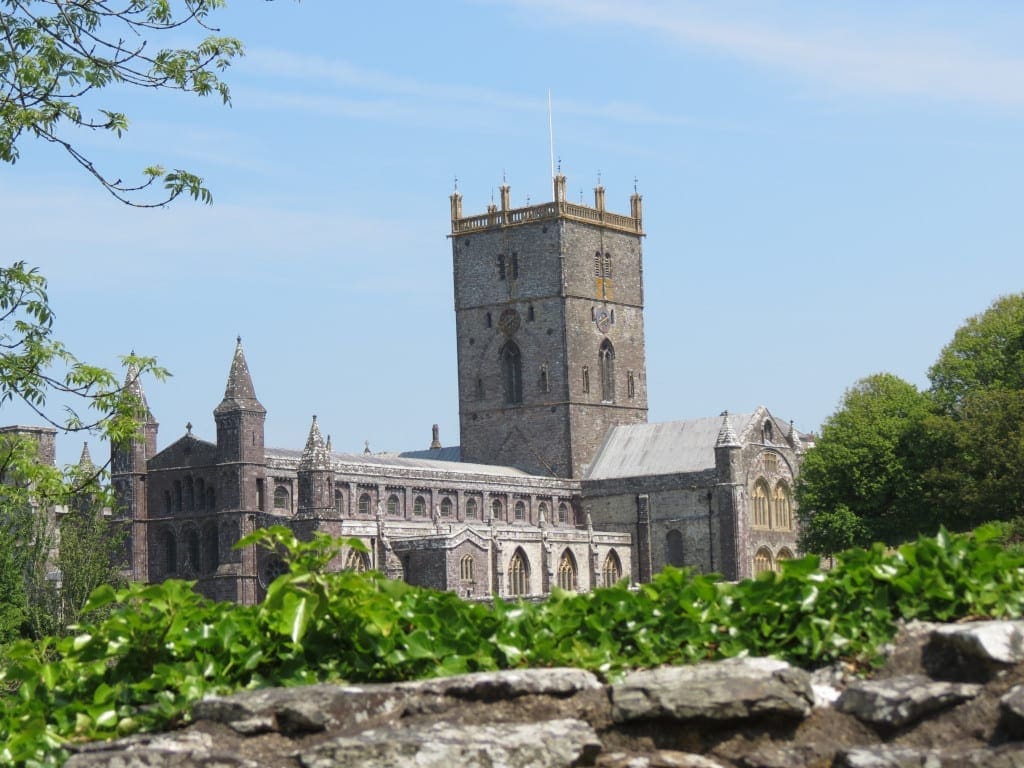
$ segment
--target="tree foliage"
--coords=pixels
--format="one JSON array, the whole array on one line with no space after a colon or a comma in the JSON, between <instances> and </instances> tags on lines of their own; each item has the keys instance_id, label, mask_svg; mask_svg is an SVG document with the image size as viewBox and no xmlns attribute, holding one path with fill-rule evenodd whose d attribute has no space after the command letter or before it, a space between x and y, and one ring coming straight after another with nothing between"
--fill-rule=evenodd
<instances>
[{"instance_id":1,"label":"tree foliage","mask_svg":"<svg viewBox=\"0 0 1024 768\"><path fill-rule=\"evenodd\" d=\"M919 480L908 465L904 451L907 433L928 413L928 398L910 384L890 374L877 374L861 380L847 391L839 408L823 425L820 439L805 458L797 484L796 494L802 517L802 547L806 550L829 554L876 540L895 542L914 534L918 522L915 508L920 492Z\"/></svg>"},{"instance_id":2,"label":"tree foliage","mask_svg":"<svg viewBox=\"0 0 1024 768\"><path fill-rule=\"evenodd\" d=\"M143 207L162 206L184 193L208 203L212 199L201 178L183 169L166 170L158 165L144 168L140 182L132 185L96 167L75 142L76 131L108 133L120 137L130 124L124 112L97 105L96 91L115 85L207 95L215 94L228 104L230 91L219 75L243 50L239 40L218 34L208 23L210 13L225 4L223 0L0 0L0 161L13 163L19 158L19 141L25 136L41 139L63 149L113 196L126 204ZM155 38L167 38L199 28L206 36L193 47L159 48L149 42ZM163 190L157 199L145 201L138 195L155 184Z\"/></svg>"},{"instance_id":3,"label":"tree foliage","mask_svg":"<svg viewBox=\"0 0 1024 768\"><path fill-rule=\"evenodd\" d=\"M86 363L70 351L53 333L54 313L50 306L45 278L23 262L16 262L9 267L0 267L0 406L19 400L30 407L42 422L59 430L98 432L115 443L131 439L137 431L142 404L120 377L108 369ZM166 371L156 365L155 358L132 355L122 357L122 362L132 373L133 379L146 373L160 379L166 376ZM0 461L15 462L9 469L27 472L33 469L34 457L29 448L21 452L10 453ZM55 396L61 401L61 416L57 416L47 406ZM29 478L36 486L46 478L40 477ZM8 468L0 463L0 470Z\"/></svg>"},{"instance_id":4,"label":"tree foliage","mask_svg":"<svg viewBox=\"0 0 1024 768\"><path fill-rule=\"evenodd\" d=\"M986 311L965 321L929 371L931 387L923 393L885 373L858 382L824 426L821 438L807 456L796 488L803 522L803 544L807 550L826 553L850 540L862 545L873 539L893 543L946 526L953 530L967 530L989 520L1009 520L1024 513L1024 293L998 298Z\"/></svg>"},{"instance_id":5,"label":"tree foliage","mask_svg":"<svg viewBox=\"0 0 1024 768\"><path fill-rule=\"evenodd\" d=\"M90 605L113 609L105 619L83 623L73 637L12 644L0 658L0 763L58 765L70 740L99 739L187 723L192 705L204 696L273 685L296 685L324 681L395 681L505 668L575 666L612 679L624 670L749 655L776 656L809 669L841 660L864 667L876 660L901 620L953 621L965 617L1020 618L1024 607L1024 553L996 545L994 537L1003 531L980 530L972 536L940 534L888 551L880 545L842 553L834 570L821 572L816 556L784 561L780 570L737 583L668 567L636 591L624 583L585 594L556 591L543 603L468 603L451 592L437 592L386 579L381 573L325 572L324 565L357 541L340 542L321 535L304 543L283 527L260 530L239 544L267 545L283 556L290 569L272 582L261 605L244 606L206 600L183 581L96 590Z\"/></svg>"},{"instance_id":6,"label":"tree foliage","mask_svg":"<svg viewBox=\"0 0 1024 768\"><path fill-rule=\"evenodd\" d=\"M99 485L106 467L64 471L40 457L40 444L32 436L10 431L0 433L0 596L0 642L17 634L41 635L56 632L76 618L85 598L99 582L112 579L111 557L118 545L99 516L111 499ZM29 406L43 424L63 432L88 432L118 444L134 439L145 414L134 380L145 373L162 379L167 373L152 358L130 355L122 359L130 372L124 381L111 370L84 362L54 336L54 319L43 276L20 261L8 267L0 267L0 406L18 401ZM67 526L64 546L59 548L56 508L72 510L63 518ZM54 575L67 573L67 590L57 593Z\"/></svg>"},{"instance_id":7,"label":"tree foliage","mask_svg":"<svg viewBox=\"0 0 1024 768\"><path fill-rule=\"evenodd\" d=\"M1024 389L1024 293L1000 297L984 312L968 319L957 331L928 373L931 384L931 391L940 410L951 415L958 415L969 395L982 391Z\"/></svg>"}]
</instances>

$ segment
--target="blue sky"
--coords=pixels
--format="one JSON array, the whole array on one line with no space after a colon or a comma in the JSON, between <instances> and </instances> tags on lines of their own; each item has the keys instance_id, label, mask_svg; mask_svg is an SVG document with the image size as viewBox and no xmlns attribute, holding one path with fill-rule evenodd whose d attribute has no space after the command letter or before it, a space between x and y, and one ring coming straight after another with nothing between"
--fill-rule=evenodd
<instances>
[{"instance_id":1,"label":"blue sky","mask_svg":"<svg viewBox=\"0 0 1024 768\"><path fill-rule=\"evenodd\" d=\"M599 173L611 210L626 212L635 181L644 197L647 361L652 422L767 407L805 430L816 430L855 379L884 370L925 386L927 369L964 319L1024 285L1021 172L1024 162L1024 5L1007 2L603 2L596 0L337 3L235 0L212 21L247 44L247 56L227 73L234 105L172 94L110 92L101 101L128 114L132 125L120 142L82 135L78 144L112 175L130 179L148 164L187 168L203 175L216 198L212 208L181 200L165 211L123 209L51 146L23 144L19 163L0 169L4 261L25 257L49 278L59 336L83 358L112 367L130 349L155 356L175 374L167 383L145 382L164 446L181 435L188 420L201 437L214 438L211 412L221 398L236 334L241 334L259 398L268 409L267 444L301 448L314 412L337 450L424 448L437 421L445 445L458 440L448 201L456 175L467 215L484 211L505 175L516 206L551 199L546 92L553 93L555 149L572 199L592 200ZM61 461L77 460L78 438L61 442ZM31 415L6 406L3 423L31 421ZM94 440L94 459L107 454Z\"/></svg>"}]
</instances>

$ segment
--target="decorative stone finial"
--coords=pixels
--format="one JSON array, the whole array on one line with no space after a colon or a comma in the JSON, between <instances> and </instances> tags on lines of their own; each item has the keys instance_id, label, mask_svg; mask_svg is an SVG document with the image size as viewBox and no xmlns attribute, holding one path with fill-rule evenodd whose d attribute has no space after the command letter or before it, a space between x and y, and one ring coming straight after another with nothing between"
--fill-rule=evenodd
<instances>
[{"instance_id":1,"label":"decorative stone finial","mask_svg":"<svg viewBox=\"0 0 1024 768\"><path fill-rule=\"evenodd\" d=\"M439 424L432 424L432 439L431 443L429 447L431 451L432 450L440 449L442 446L439 439Z\"/></svg>"},{"instance_id":2,"label":"decorative stone finial","mask_svg":"<svg viewBox=\"0 0 1024 768\"><path fill-rule=\"evenodd\" d=\"M239 335L236 339L236 347L233 357L226 385L224 398L214 411L214 415L242 410L267 413L257 399Z\"/></svg>"},{"instance_id":3,"label":"decorative stone finial","mask_svg":"<svg viewBox=\"0 0 1024 768\"><path fill-rule=\"evenodd\" d=\"M81 471L86 472L90 472L94 471L95 467L92 461L89 449L88 442L83 442L83 447L78 466Z\"/></svg>"},{"instance_id":4,"label":"decorative stone finial","mask_svg":"<svg viewBox=\"0 0 1024 768\"><path fill-rule=\"evenodd\" d=\"M300 461L299 468L303 470L330 470L330 463L327 448L318 425L316 415L313 415L309 434Z\"/></svg>"},{"instance_id":5,"label":"decorative stone finial","mask_svg":"<svg viewBox=\"0 0 1024 768\"><path fill-rule=\"evenodd\" d=\"M191 422L190 421L186 423L186 432L188 436L191 436L193 426Z\"/></svg>"},{"instance_id":6,"label":"decorative stone finial","mask_svg":"<svg viewBox=\"0 0 1024 768\"><path fill-rule=\"evenodd\" d=\"M740 442L730 422L728 411L726 410L721 413L723 421L716 440L716 447L740 447Z\"/></svg>"}]
</instances>

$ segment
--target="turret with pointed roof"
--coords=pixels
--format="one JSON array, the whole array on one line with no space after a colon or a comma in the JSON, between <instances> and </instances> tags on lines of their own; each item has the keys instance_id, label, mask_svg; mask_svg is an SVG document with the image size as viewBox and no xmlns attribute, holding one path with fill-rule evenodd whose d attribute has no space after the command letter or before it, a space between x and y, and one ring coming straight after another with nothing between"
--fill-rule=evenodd
<instances>
[{"instance_id":1,"label":"turret with pointed roof","mask_svg":"<svg viewBox=\"0 0 1024 768\"><path fill-rule=\"evenodd\" d=\"M114 514L133 521L130 538L133 578L137 580L146 580L148 576L148 554L147 533L144 521L148 519L146 483L148 460L157 453L157 441L158 425L148 405L143 388L139 368L133 363L129 363L123 386L125 391L137 400L141 422L139 436L120 443L111 443L111 482L115 495L115 505ZM87 446L83 450L82 461L91 461Z\"/></svg>"},{"instance_id":2,"label":"turret with pointed roof","mask_svg":"<svg viewBox=\"0 0 1024 768\"><path fill-rule=\"evenodd\" d=\"M242 346L241 338L238 337L225 389L224 397L213 413L216 419L218 452L222 461L238 461L263 464L264 452L264 424L266 410L256 397L252 380Z\"/></svg>"},{"instance_id":3,"label":"turret with pointed roof","mask_svg":"<svg viewBox=\"0 0 1024 768\"><path fill-rule=\"evenodd\" d=\"M94 472L95 466L91 458L88 442L83 442L83 447L79 461L77 466L79 471L84 474Z\"/></svg>"},{"instance_id":4,"label":"turret with pointed roof","mask_svg":"<svg viewBox=\"0 0 1024 768\"><path fill-rule=\"evenodd\" d=\"M214 415L242 410L266 414L266 410L256 397L251 377L242 346L240 335L236 342L236 346L227 381L224 398L214 411Z\"/></svg>"},{"instance_id":5,"label":"turret with pointed roof","mask_svg":"<svg viewBox=\"0 0 1024 768\"><path fill-rule=\"evenodd\" d=\"M334 480L330 457L315 415L314 415L307 440L297 469L298 487L298 512L300 516L321 518L328 515L333 509L334 495Z\"/></svg>"},{"instance_id":6,"label":"turret with pointed roof","mask_svg":"<svg viewBox=\"0 0 1024 768\"><path fill-rule=\"evenodd\" d=\"M263 511L265 472L264 429L266 410L257 399L240 337L238 337L226 384L224 398L214 410L217 434L217 455L219 464L237 464L237 480L226 485L222 492L222 502L218 504L220 510Z\"/></svg>"}]
</instances>

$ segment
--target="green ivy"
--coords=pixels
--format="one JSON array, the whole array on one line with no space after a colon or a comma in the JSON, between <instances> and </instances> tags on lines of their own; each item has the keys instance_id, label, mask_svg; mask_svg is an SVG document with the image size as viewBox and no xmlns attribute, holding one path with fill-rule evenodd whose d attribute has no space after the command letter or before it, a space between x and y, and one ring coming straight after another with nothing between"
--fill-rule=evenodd
<instances>
[{"instance_id":1,"label":"green ivy","mask_svg":"<svg viewBox=\"0 0 1024 768\"><path fill-rule=\"evenodd\" d=\"M938 534L889 551L880 546L843 553L832 571L822 571L815 556L781 562L781 570L735 584L670 567L634 591L623 584L581 595L557 590L545 603L467 603L451 593L416 588L375 573L329 572L344 548L362 548L358 540L338 541L322 535L304 543L281 526L258 531L238 544L270 547L282 556L290 569L271 584L261 605L245 606L208 601L184 581L95 590L86 608L111 611L105 620L79 625L71 637L16 642L3 649L0 669L0 763L33 766L60 765L69 742L110 738L138 731L166 728L187 721L191 705L205 695L276 685L298 685L322 681L393 681L516 667L577 666L612 680L628 669L747 655L772 655L809 668L843 660L863 666L876 662L880 647L892 638L898 619L951 620L978 617L1019 617L1024 603L1024 552L999 546L1000 528L983 526L972 535Z\"/></svg>"}]
</instances>

